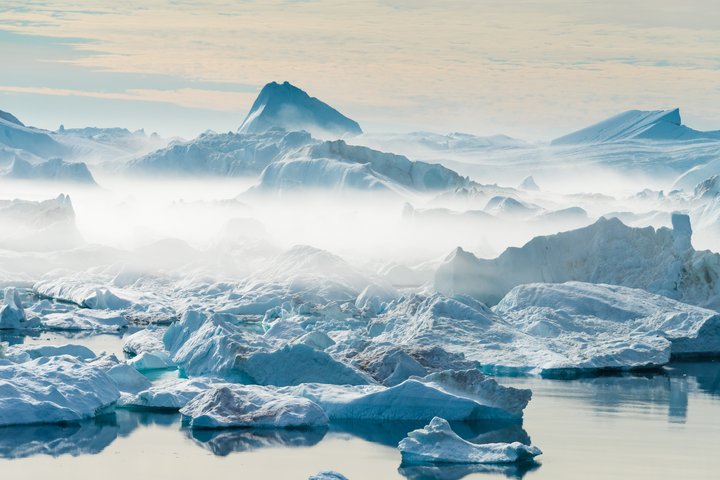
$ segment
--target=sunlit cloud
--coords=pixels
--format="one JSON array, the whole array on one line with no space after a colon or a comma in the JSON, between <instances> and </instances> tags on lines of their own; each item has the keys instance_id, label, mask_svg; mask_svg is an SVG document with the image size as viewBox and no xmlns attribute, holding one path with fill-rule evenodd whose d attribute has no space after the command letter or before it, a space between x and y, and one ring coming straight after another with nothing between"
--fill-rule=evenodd
<instances>
[{"instance_id":1,"label":"sunlit cloud","mask_svg":"<svg viewBox=\"0 0 720 480\"><path fill-rule=\"evenodd\" d=\"M167 75L200 82L221 82L260 86L270 80L290 80L363 122L390 128L424 128L492 133L503 132L540 137L554 134L627 108L683 107L685 116L700 121L699 127L711 127L713 122L720 124L720 109L706 101L720 81L720 31L712 25L712 2L696 1L680 7L674 2L604 2L602 6L579 9L570 1L522 2L347 2L307 1L229 2L225 1L173 2L162 0L135 2L45 0L28 5L25 1L9 0L0 7L0 28L23 34L49 37L72 44L74 57L44 60L65 62L91 71ZM244 94L172 91L148 89L120 94L206 108L237 108L244 111L252 101ZM709 17L693 20L704 2Z\"/></svg>"}]
</instances>

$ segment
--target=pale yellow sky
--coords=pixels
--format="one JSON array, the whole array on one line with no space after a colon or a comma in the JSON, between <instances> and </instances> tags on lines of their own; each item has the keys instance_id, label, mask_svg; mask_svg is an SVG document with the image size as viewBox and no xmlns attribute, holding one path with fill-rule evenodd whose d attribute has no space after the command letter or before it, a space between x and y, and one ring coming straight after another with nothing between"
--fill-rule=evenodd
<instances>
[{"instance_id":1,"label":"pale yellow sky","mask_svg":"<svg viewBox=\"0 0 720 480\"><path fill-rule=\"evenodd\" d=\"M713 0L591 2L563 0L507 1L259 1L255 2L162 0L134 1L4 0L0 6L0 61L45 74L0 78L0 98L15 106L32 105L42 97L78 97L87 105L94 98L108 106L119 102L156 103L196 110L194 130L203 131L200 122L206 114L209 123L228 123L226 129L237 128L258 89L270 80L289 80L359 121L366 129L464 131L480 134L506 133L528 138L547 138L628 108L681 108L685 121L699 128L720 128L720 11ZM150 124L162 123L155 111L143 114ZM33 53L12 59L16 47ZM24 38L39 38L37 48L30 48ZM221 121L213 112L224 112Z\"/></svg>"}]
</instances>

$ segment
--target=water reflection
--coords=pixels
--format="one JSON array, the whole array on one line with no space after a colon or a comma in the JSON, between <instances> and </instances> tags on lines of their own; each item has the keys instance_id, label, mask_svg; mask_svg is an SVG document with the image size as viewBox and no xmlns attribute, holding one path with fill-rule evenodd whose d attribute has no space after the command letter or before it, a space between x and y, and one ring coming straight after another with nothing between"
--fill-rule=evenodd
<instances>
[{"instance_id":1,"label":"water reflection","mask_svg":"<svg viewBox=\"0 0 720 480\"><path fill-rule=\"evenodd\" d=\"M0 428L0 458L13 459L44 455L55 457L63 455L77 456L99 454L119 437L129 436L139 426L162 425L171 425L180 419L177 414L156 414L119 411L115 413L76 423L43 425L12 426Z\"/></svg>"},{"instance_id":2,"label":"water reflection","mask_svg":"<svg viewBox=\"0 0 720 480\"><path fill-rule=\"evenodd\" d=\"M397 471L403 476L410 480L458 480L472 474L482 474L498 476L501 475L509 478L522 479L527 473L540 467L539 463L530 463L521 465L433 465L411 466L401 466Z\"/></svg>"},{"instance_id":3,"label":"water reflection","mask_svg":"<svg viewBox=\"0 0 720 480\"><path fill-rule=\"evenodd\" d=\"M364 422L334 422L331 426L332 432L351 435L370 442L395 448L401 440L407 436L408 432L424 427L429 422L419 421L394 421L372 422L362 421ZM510 442L516 441L530 445L530 438L523 428L521 423L503 421L476 421L474 422L450 422L452 428L462 438L475 443Z\"/></svg>"},{"instance_id":4,"label":"water reflection","mask_svg":"<svg viewBox=\"0 0 720 480\"><path fill-rule=\"evenodd\" d=\"M218 456L226 456L231 453L252 451L263 448L292 447L307 447L317 445L325 436L327 429L311 429L305 430L291 429L237 429L215 430L197 430L185 429L184 431L196 444Z\"/></svg>"}]
</instances>

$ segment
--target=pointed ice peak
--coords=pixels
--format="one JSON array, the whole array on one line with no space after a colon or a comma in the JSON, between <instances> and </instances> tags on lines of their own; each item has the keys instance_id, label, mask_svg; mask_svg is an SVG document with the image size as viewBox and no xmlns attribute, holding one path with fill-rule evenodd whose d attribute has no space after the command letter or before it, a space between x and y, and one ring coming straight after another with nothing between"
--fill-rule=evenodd
<instances>
[{"instance_id":1,"label":"pointed ice peak","mask_svg":"<svg viewBox=\"0 0 720 480\"><path fill-rule=\"evenodd\" d=\"M274 127L279 127L288 130L305 130L316 136L324 138L338 138L361 134L362 130L358 124L319 99L310 96L303 90L286 81L282 83L272 82L264 86L251 108L239 131L245 133L256 133L265 131Z\"/></svg>"},{"instance_id":2,"label":"pointed ice peak","mask_svg":"<svg viewBox=\"0 0 720 480\"><path fill-rule=\"evenodd\" d=\"M18 118L11 114L11 113L0 110L0 120L3 120L16 125L24 127L25 126Z\"/></svg>"},{"instance_id":3,"label":"pointed ice peak","mask_svg":"<svg viewBox=\"0 0 720 480\"><path fill-rule=\"evenodd\" d=\"M531 191L539 191L540 189L538 185L536 183L533 177L534 176L527 176L520 184L518 188L522 190Z\"/></svg>"}]
</instances>

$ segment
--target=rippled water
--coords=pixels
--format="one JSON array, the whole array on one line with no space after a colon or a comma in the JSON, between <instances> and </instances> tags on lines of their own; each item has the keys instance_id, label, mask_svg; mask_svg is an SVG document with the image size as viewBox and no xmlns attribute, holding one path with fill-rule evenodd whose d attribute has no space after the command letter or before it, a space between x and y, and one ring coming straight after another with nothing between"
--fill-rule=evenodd
<instances>
[{"instance_id":1,"label":"rippled water","mask_svg":"<svg viewBox=\"0 0 720 480\"><path fill-rule=\"evenodd\" d=\"M566 380L552 380L529 378L503 378L500 383L531 388L534 393L522 426L492 423L452 425L463 437L477 442L530 440L544 451L538 466L530 470L499 466L402 468L395 445L409 430L423 426L418 424L336 424L326 431L254 431L242 430L193 432L181 426L179 415L124 411L79 425L0 428L0 470L4 477L107 480L132 478L191 479L214 477L280 479L304 479L322 469L336 469L352 479L388 479L392 478L429 479L489 478L564 479L720 479L720 455L716 452L720 441L720 362L674 363L663 372L642 376L612 376ZM98 350L119 352L119 336L67 338L53 334L21 339L27 342L83 343Z\"/></svg>"}]
</instances>

